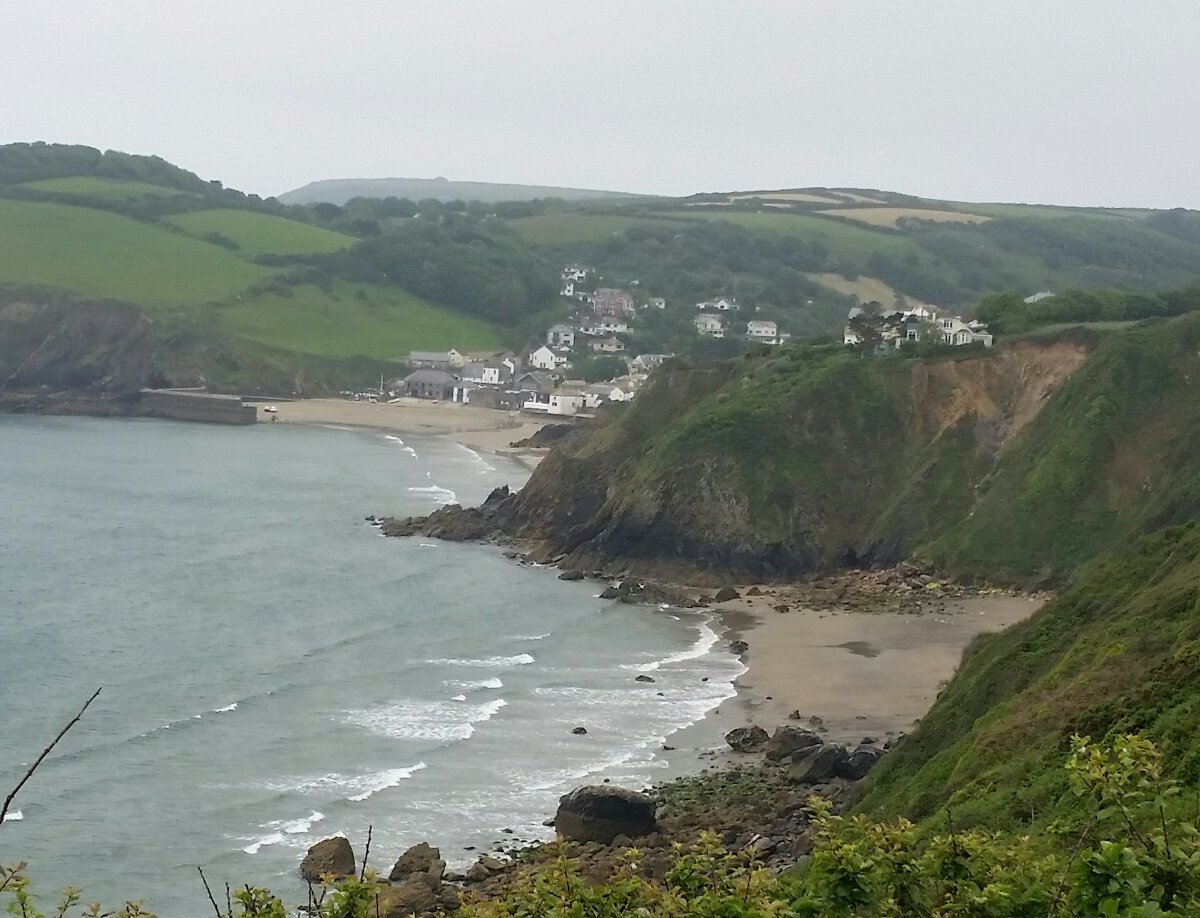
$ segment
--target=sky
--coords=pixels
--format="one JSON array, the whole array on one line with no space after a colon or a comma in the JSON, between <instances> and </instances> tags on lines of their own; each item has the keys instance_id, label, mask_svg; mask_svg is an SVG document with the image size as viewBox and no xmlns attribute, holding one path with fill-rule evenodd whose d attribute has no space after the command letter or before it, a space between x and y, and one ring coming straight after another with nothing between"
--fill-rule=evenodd
<instances>
[{"instance_id":1,"label":"sky","mask_svg":"<svg viewBox=\"0 0 1200 918\"><path fill-rule=\"evenodd\" d=\"M814 186L877 188L946 199L1098 205L1200 208L1199 4L1185 0L1142 3L1107 0L550 0L0 0L0 143L45 140L156 155L248 193L278 194L317 179L402 176L555 185L666 194Z\"/></svg>"}]
</instances>

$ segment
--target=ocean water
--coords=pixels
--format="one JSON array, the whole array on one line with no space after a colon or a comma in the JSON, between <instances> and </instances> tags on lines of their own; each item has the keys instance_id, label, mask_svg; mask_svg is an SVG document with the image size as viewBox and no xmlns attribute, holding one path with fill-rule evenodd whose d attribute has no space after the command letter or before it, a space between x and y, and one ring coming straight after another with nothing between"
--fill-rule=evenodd
<instances>
[{"instance_id":1,"label":"ocean water","mask_svg":"<svg viewBox=\"0 0 1200 918\"><path fill-rule=\"evenodd\" d=\"M203 914L206 904L196 865L215 883L268 885L295 903L304 899L296 868L306 848L321 838L344 832L360 854L369 824L374 830L372 864L385 870L406 846L427 839L460 865L508 835L544 838L558 795L581 783L604 780L638 787L662 775L666 764L654 755L665 738L729 697L741 664L723 649L716 625L702 614L634 607L598 600L596 584L559 582L554 569L515 565L492 547L379 537L364 515L424 513L450 501L479 502L495 485L521 485L528 473L512 460L472 451L445 439L290 425L226 428L157 421L0 417L0 792L7 793L37 754L98 685L104 692L20 794L0 834L0 864L23 859L46 896L70 882L110 907L135 897L165 918ZM635 682L638 672L653 672L654 684Z\"/></svg>"}]
</instances>

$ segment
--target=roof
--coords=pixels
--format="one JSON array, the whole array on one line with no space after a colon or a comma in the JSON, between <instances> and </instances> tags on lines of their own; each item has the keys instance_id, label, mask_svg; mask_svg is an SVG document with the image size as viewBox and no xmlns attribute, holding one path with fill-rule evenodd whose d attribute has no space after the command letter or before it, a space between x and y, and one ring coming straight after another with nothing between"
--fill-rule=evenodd
<instances>
[{"instance_id":1,"label":"roof","mask_svg":"<svg viewBox=\"0 0 1200 918\"><path fill-rule=\"evenodd\" d=\"M407 358L410 362L415 361L436 362L434 361L449 362L449 356L448 352L433 352L413 351L408 354Z\"/></svg>"},{"instance_id":2,"label":"roof","mask_svg":"<svg viewBox=\"0 0 1200 918\"><path fill-rule=\"evenodd\" d=\"M561 333L565 332L569 333L575 330L569 326L562 324L557 324L552 326L547 330L550 332L556 332Z\"/></svg>"},{"instance_id":3,"label":"roof","mask_svg":"<svg viewBox=\"0 0 1200 918\"><path fill-rule=\"evenodd\" d=\"M418 369L404 378L405 384L423 383L430 384L454 384L458 380L452 375L443 371L434 369Z\"/></svg>"}]
</instances>

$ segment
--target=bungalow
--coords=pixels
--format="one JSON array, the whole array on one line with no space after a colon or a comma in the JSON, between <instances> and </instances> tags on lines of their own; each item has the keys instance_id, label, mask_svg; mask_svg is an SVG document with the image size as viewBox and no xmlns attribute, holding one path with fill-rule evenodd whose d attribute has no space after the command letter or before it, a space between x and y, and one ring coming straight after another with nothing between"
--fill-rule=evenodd
<instances>
[{"instance_id":1,"label":"bungalow","mask_svg":"<svg viewBox=\"0 0 1200 918\"><path fill-rule=\"evenodd\" d=\"M590 322L585 320L581 325L580 332L589 335L603 335L629 332L629 324L623 319L600 319Z\"/></svg>"},{"instance_id":2,"label":"bungalow","mask_svg":"<svg viewBox=\"0 0 1200 918\"><path fill-rule=\"evenodd\" d=\"M458 380L450 374L440 370L426 368L417 370L405 377L404 382L404 391L407 396L416 398L442 400L452 397Z\"/></svg>"},{"instance_id":3,"label":"bungalow","mask_svg":"<svg viewBox=\"0 0 1200 918\"><path fill-rule=\"evenodd\" d=\"M626 347L624 342L614 335L608 337L592 340L590 344L591 349L596 352L613 353L624 351Z\"/></svg>"},{"instance_id":4,"label":"bungalow","mask_svg":"<svg viewBox=\"0 0 1200 918\"><path fill-rule=\"evenodd\" d=\"M774 343L778 337L778 330L776 322L768 320L752 320L747 323L747 337L752 339L768 341Z\"/></svg>"},{"instance_id":5,"label":"bungalow","mask_svg":"<svg viewBox=\"0 0 1200 918\"><path fill-rule=\"evenodd\" d=\"M585 397L581 394L571 394L552 393L537 395L523 403L522 409L531 413L562 416L574 416L584 408Z\"/></svg>"},{"instance_id":6,"label":"bungalow","mask_svg":"<svg viewBox=\"0 0 1200 918\"><path fill-rule=\"evenodd\" d=\"M426 368L442 369L451 366L450 355L446 352L431 352L415 351L408 354L404 361L413 369Z\"/></svg>"},{"instance_id":7,"label":"bungalow","mask_svg":"<svg viewBox=\"0 0 1200 918\"><path fill-rule=\"evenodd\" d=\"M611 288L599 288L592 297L593 311L597 316L606 315L621 317L626 317L634 312L634 304L632 296L625 291Z\"/></svg>"},{"instance_id":8,"label":"bungalow","mask_svg":"<svg viewBox=\"0 0 1200 918\"><path fill-rule=\"evenodd\" d=\"M737 311L741 308L735 299L721 297L714 300L702 301L696 304L697 309L703 311L718 311L722 312L731 311Z\"/></svg>"},{"instance_id":9,"label":"bungalow","mask_svg":"<svg viewBox=\"0 0 1200 918\"><path fill-rule=\"evenodd\" d=\"M695 317L694 322L696 330L699 334L706 335L716 338L720 338L725 337L725 333L724 322L720 317L708 314L704 314Z\"/></svg>"},{"instance_id":10,"label":"bungalow","mask_svg":"<svg viewBox=\"0 0 1200 918\"><path fill-rule=\"evenodd\" d=\"M573 348L575 345L575 330L571 327L560 323L549 328L546 335L546 344L551 347L558 347Z\"/></svg>"}]
</instances>

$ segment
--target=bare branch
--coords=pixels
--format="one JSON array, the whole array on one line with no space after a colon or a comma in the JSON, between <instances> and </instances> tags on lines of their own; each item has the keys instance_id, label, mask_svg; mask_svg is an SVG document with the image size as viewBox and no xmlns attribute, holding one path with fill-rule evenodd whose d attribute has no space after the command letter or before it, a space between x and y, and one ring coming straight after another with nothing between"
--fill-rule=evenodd
<instances>
[{"instance_id":1,"label":"bare branch","mask_svg":"<svg viewBox=\"0 0 1200 918\"><path fill-rule=\"evenodd\" d=\"M213 907L217 918L224 918L217 904L207 881L204 875L201 867L197 865L197 869L201 878L209 900Z\"/></svg>"},{"instance_id":2,"label":"bare branch","mask_svg":"<svg viewBox=\"0 0 1200 918\"><path fill-rule=\"evenodd\" d=\"M50 744L40 754L0 807L0 828L4 823L6 815L13 800L24 785L32 776L42 762L65 735L81 718L83 714L100 693L103 687L99 687L93 694L71 721L67 723Z\"/></svg>"},{"instance_id":3,"label":"bare branch","mask_svg":"<svg viewBox=\"0 0 1200 918\"><path fill-rule=\"evenodd\" d=\"M373 824L368 826L368 832L365 849L361 865L359 881L362 882L365 877L365 873L370 852L373 828Z\"/></svg>"}]
</instances>

